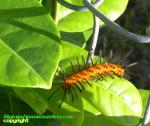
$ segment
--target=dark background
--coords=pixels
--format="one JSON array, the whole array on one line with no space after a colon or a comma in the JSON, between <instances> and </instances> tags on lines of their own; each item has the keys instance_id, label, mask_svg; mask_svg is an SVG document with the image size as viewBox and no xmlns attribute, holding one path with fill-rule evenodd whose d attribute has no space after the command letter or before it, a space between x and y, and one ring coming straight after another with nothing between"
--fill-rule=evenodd
<instances>
[{"instance_id":1,"label":"dark background","mask_svg":"<svg viewBox=\"0 0 150 126\"><path fill-rule=\"evenodd\" d=\"M104 49L104 47L106 47L106 51L111 49L115 50L118 54L123 56L129 52L130 50L134 50L133 51L129 57L127 59L129 63L138 62L138 64L129 68L128 67L127 73L129 77L128 79L138 88L143 89L150 89L150 44L143 44L128 40L117 33L115 33L108 28L109 27L105 27L101 29L100 30L100 31L98 43L96 51L97 55L100 49ZM148 26L150 26L150 0L129 0L129 4L128 4L127 8L120 18L115 21L117 23L126 29L132 32L137 34L146 35L146 33L145 31Z\"/></svg>"}]
</instances>

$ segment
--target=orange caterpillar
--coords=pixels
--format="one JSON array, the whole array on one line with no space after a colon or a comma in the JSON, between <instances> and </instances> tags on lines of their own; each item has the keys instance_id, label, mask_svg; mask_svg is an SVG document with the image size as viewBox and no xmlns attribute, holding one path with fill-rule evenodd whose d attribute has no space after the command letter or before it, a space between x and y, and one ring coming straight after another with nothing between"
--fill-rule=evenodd
<instances>
[{"instance_id":1,"label":"orange caterpillar","mask_svg":"<svg viewBox=\"0 0 150 126\"><path fill-rule=\"evenodd\" d=\"M62 87L65 92L69 90L72 86L79 84L81 85L81 83L86 82L88 83L88 80L96 77L100 77L102 79L103 76L107 76L107 75L111 76L116 75L120 77L122 77L124 74L124 70L122 66L118 64L106 63L102 64L96 64L92 66L90 66L87 68L76 72L72 74L66 78L65 77L64 82L62 86Z\"/></svg>"},{"instance_id":2,"label":"orange caterpillar","mask_svg":"<svg viewBox=\"0 0 150 126\"><path fill-rule=\"evenodd\" d=\"M124 69L121 65L117 64L109 63L104 63L94 64L91 66L89 66L84 69L80 69L80 67L78 59L77 58L79 68L80 70L75 72L72 62L70 61L72 68L74 71L74 73L73 73L66 77L63 76L63 85L54 91L51 96L57 92L58 90L58 89L62 88L63 89L65 93L62 100L60 105L59 106L60 108L64 100L67 93L71 93L72 98L72 102L74 99L74 95L76 98L78 97L76 92L75 87L81 92L84 90L83 84L87 84L86 83L90 86L92 86L89 82L88 80L97 78L101 80L103 80L104 75L105 76L109 76L113 77L113 75L116 75L120 77L124 76ZM49 96L48 100L50 98ZM85 61L84 59L83 61Z\"/></svg>"},{"instance_id":3,"label":"orange caterpillar","mask_svg":"<svg viewBox=\"0 0 150 126\"><path fill-rule=\"evenodd\" d=\"M60 88L63 89L64 93L64 95L60 104L59 106L60 108L65 98L66 94L71 94L72 98L72 102L74 99L74 97L78 98L75 88L76 90L76 88L80 91L78 92L82 92L84 89L84 84L89 84L87 85L92 86L89 82L89 80L94 79L104 80L103 79L103 77L108 76L112 77L115 75L121 77L123 77L125 73L125 69L137 64L137 62L133 63L132 63L128 65L127 64L126 60L128 56L132 53L132 50L123 57L123 60L118 59L118 57L113 57L112 54L113 52L111 51L109 56L107 58L106 56L105 62L101 62L101 59L102 53L100 50L100 56L98 60L96 61L100 60L100 62L95 64L94 65L92 59L91 62L91 66L87 66L83 57L82 56L82 60L85 66L82 70L79 61L77 57L77 64L79 68L80 69L76 71L71 61L69 60L71 64L72 68L72 69L74 72L69 75L65 76L66 74L62 68L63 72L62 74L63 80L63 84L58 88L54 91L48 99L60 89ZM62 72L61 70L60 74Z\"/></svg>"}]
</instances>

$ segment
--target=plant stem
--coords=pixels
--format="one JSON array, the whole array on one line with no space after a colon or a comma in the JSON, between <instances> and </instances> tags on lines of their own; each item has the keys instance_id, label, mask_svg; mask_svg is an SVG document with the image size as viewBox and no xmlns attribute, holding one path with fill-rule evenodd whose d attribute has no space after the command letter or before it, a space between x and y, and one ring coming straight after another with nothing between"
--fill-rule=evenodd
<instances>
[{"instance_id":1,"label":"plant stem","mask_svg":"<svg viewBox=\"0 0 150 126\"><path fill-rule=\"evenodd\" d=\"M92 58L94 54L97 43L99 32L99 27L100 29L99 24L100 21L99 20L99 18L98 18L94 15L93 14L94 22L93 32L92 39L90 45L89 52L88 50L88 55L86 63L89 64L91 64Z\"/></svg>"}]
</instances>

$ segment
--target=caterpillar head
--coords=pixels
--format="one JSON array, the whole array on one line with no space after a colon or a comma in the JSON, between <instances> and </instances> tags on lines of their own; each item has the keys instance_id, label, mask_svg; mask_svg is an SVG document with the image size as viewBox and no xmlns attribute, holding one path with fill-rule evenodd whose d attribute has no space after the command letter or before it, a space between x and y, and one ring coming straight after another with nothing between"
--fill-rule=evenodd
<instances>
[{"instance_id":1,"label":"caterpillar head","mask_svg":"<svg viewBox=\"0 0 150 126\"><path fill-rule=\"evenodd\" d=\"M69 78L65 79L63 84L62 87L64 91L67 91L70 87L72 83L73 85L74 81L71 79L67 79Z\"/></svg>"},{"instance_id":2,"label":"caterpillar head","mask_svg":"<svg viewBox=\"0 0 150 126\"><path fill-rule=\"evenodd\" d=\"M70 85L64 83L62 86L62 89L66 92L70 87Z\"/></svg>"}]
</instances>

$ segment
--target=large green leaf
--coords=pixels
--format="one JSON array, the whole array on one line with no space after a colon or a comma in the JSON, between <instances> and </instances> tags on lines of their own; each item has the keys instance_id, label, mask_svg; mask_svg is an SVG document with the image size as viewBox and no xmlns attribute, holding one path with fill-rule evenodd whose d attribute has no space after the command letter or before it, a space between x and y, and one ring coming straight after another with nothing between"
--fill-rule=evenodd
<instances>
[{"instance_id":1,"label":"large green leaf","mask_svg":"<svg viewBox=\"0 0 150 126\"><path fill-rule=\"evenodd\" d=\"M56 22L58 22L58 24L60 31L76 32L83 31L87 30L88 29L92 28L93 24L93 18L92 13L88 12L73 11L63 6L58 3L57 5ZM124 11L127 5L128 1L128 0L109 0L104 0L103 4L97 8L112 21L113 21L119 17ZM82 0L64 0L73 4L80 5L82 4ZM103 25L103 22L100 22L100 25Z\"/></svg>"},{"instance_id":2,"label":"large green leaf","mask_svg":"<svg viewBox=\"0 0 150 126\"><path fill-rule=\"evenodd\" d=\"M109 119L113 121L118 124L128 126L133 126L138 124L139 123L142 111L142 103L141 98L137 90L131 83L126 80L122 78L115 77L114 79L108 77L103 79L103 81L92 82L90 83L94 85L92 88L88 86L86 86L86 90L88 90L82 95L84 100L87 102L88 102L88 104L84 104L85 109L90 106L92 106L96 108L96 110L98 110ZM94 110L94 112L95 112L97 113L98 112Z\"/></svg>"},{"instance_id":3,"label":"large green leaf","mask_svg":"<svg viewBox=\"0 0 150 126\"><path fill-rule=\"evenodd\" d=\"M0 58L1 56L0 65L0 84L17 87L38 87L47 89L51 87L52 79L57 67L59 59L60 51L60 45L59 34L57 28L54 23L52 18L50 17L48 13L41 5L37 0L22 0L24 1L16 0L0 0L0 39L1 37L0 44Z\"/></svg>"}]
</instances>

